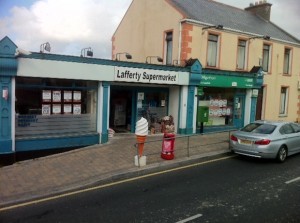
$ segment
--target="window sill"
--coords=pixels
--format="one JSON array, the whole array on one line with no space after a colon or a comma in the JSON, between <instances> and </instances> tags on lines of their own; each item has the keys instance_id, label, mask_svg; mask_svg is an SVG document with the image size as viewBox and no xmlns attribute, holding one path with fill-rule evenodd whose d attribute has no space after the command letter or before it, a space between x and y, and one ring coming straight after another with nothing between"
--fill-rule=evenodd
<instances>
[{"instance_id":1,"label":"window sill","mask_svg":"<svg viewBox=\"0 0 300 223\"><path fill-rule=\"evenodd\" d=\"M279 116L279 118L288 117L288 115L286 114L279 114L278 118Z\"/></svg>"}]
</instances>

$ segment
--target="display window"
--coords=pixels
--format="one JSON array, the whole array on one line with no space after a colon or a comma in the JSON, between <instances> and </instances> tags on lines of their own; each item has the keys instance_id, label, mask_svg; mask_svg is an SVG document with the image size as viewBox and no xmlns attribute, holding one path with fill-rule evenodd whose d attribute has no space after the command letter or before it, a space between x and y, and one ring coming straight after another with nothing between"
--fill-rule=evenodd
<instances>
[{"instance_id":1,"label":"display window","mask_svg":"<svg viewBox=\"0 0 300 223\"><path fill-rule=\"evenodd\" d=\"M204 125L209 126L229 125L233 125L233 108L234 96L235 92L234 89L218 88L204 88L203 93L204 91L204 95L200 98L198 106L204 106L208 107L209 111L209 115L208 122L205 122Z\"/></svg>"},{"instance_id":2,"label":"display window","mask_svg":"<svg viewBox=\"0 0 300 223\"><path fill-rule=\"evenodd\" d=\"M16 77L16 100L15 104L16 116L16 136L25 136L23 135L32 136L42 134L76 133L85 131L87 132L96 131L97 88L98 84L99 83L90 81L67 80L53 79L31 78Z\"/></svg>"},{"instance_id":3,"label":"display window","mask_svg":"<svg viewBox=\"0 0 300 223\"><path fill-rule=\"evenodd\" d=\"M167 112L167 96L168 96L167 92L149 92L140 91L138 92L137 109L137 119L140 119L142 117L147 118L149 130L151 134L159 133L163 132L163 128L162 123L164 117L168 115Z\"/></svg>"},{"instance_id":4,"label":"display window","mask_svg":"<svg viewBox=\"0 0 300 223\"><path fill-rule=\"evenodd\" d=\"M78 114L95 113L96 109L96 105L91 103L95 100L97 88L97 83L92 83L84 84L80 82L87 82L85 81L77 81L52 79L50 80L46 79L42 82L41 80L33 80L36 78L17 78L16 83L16 113L21 115L30 114L48 115L59 114ZM32 85L38 83L40 85ZM81 87L85 85L87 87Z\"/></svg>"},{"instance_id":5,"label":"display window","mask_svg":"<svg viewBox=\"0 0 300 223\"><path fill-rule=\"evenodd\" d=\"M117 86L111 86L110 109L110 114L109 125L112 130L117 133L123 133L133 131L135 123L138 120L142 117L146 118L148 122L148 129L150 134L161 133L162 131L162 119L168 115L168 89L162 88L154 88L150 89L140 88L136 89L136 88Z\"/></svg>"}]
</instances>

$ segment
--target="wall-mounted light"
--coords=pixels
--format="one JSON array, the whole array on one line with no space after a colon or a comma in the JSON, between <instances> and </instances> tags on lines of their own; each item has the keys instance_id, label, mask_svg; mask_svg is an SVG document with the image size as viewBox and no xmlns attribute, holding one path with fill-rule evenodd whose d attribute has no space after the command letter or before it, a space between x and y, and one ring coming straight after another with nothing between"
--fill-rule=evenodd
<instances>
[{"instance_id":1,"label":"wall-mounted light","mask_svg":"<svg viewBox=\"0 0 300 223\"><path fill-rule=\"evenodd\" d=\"M41 44L40 49L40 53L44 53L45 49L47 52L50 52L51 48L50 43L48 42Z\"/></svg>"},{"instance_id":2,"label":"wall-mounted light","mask_svg":"<svg viewBox=\"0 0 300 223\"><path fill-rule=\"evenodd\" d=\"M272 38L270 36L266 35L262 36L256 36L249 38L249 40L254 39L260 39L269 40Z\"/></svg>"},{"instance_id":3,"label":"wall-mounted light","mask_svg":"<svg viewBox=\"0 0 300 223\"><path fill-rule=\"evenodd\" d=\"M157 56L147 56L146 59L146 63L150 63L151 65L151 58L156 58L158 62L161 62L162 64L163 60L161 57Z\"/></svg>"},{"instance_id":4,"label":"wall-mounted light","mask_svg":"<svg viewBox=\"0 0 300 223\"><path fill-rule=\"evenodd\" d=\"M93 49L92 51L91 47L87 47L89 48L83 48L81 51L81 57L87 57L85 56L92 57L93 57Z\"/></svg>"},{"instance_id":5,"label":"wall-mounted light","mask_svg":"<svg viewBox=\"0 0 300 223\"><path fill-rule=\"evenodd\" d=\"M220 30L224 29L223 28L223 25L219 24L220 25L216 25L208 26L201 29L204 30L214 28Z\"/></svg>"},{"instance_id":6,"label":"wall-mounted light","mask_svg":"<svg viewBox=\"0 0 300 223\"><path fill-rule=\"evenodd\" d=\"M120 59L120 55L124 54L127 59L132 59L132 55L126 52L121 52L123 53L117 53L116 56L116 60L119 61Z\"/></svg>"}]
</instances>

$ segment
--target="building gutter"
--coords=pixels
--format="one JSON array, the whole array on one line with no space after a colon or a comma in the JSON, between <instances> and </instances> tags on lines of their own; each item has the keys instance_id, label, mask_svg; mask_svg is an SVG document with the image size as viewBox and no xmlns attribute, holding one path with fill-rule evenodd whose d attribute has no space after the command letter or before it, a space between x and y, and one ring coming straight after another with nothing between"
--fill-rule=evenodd
<instances>
[{"instance_id":1,"label":"building gutter","mask_svg":"<svg viewBox=\"0 0 300 223\"><path fill-rule=\"evenodd\" d=\"M198 20L188 19L183 19L179 21L180 25L180 39L179 43L181 44L181 24L185 22L187 23L198 24L196 25L213 26L217 24L213 24L197 21ZM246 35L250 35L252 37L261 37L262 35L254 33L248 32L243 31L226 27L223 27L223 30L227 30L228 31L242 34ZM300 45L300 43L297 43L283 40L271 37L271 40L273 40L287 44L289 44L294 45L299 47ZM179 52L181 52L180 50Z\"/></svg>"}]
</instances>

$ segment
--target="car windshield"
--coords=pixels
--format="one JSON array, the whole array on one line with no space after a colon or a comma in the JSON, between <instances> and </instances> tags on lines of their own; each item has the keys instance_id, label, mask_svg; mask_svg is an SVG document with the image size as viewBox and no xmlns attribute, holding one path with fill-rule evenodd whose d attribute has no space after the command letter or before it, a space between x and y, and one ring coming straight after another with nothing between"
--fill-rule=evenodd
<instances>
[{"instance_id":1,"label":"car windshield","mask_svg":"<svg viewBox=\"0 0 300 223\"><path fill-rule=\"evenodd\" d=\"M249 124L243 128L242 127L241 131L248 132L263 134L270 134L274 131L276 127L275 125L259 123L253 123Z\"/></svg>"}]
</instances>

